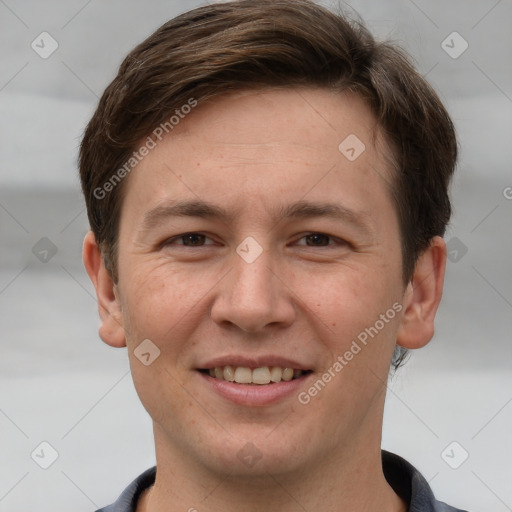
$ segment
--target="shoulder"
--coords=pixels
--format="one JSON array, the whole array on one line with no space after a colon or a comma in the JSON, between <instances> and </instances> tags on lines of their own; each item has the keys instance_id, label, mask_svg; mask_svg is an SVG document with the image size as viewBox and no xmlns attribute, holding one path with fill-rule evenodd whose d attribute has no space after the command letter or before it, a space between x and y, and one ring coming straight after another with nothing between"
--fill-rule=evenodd
<instances>
[{"instance_id":1,"label":"shoulder","mask_svg":"<svg viewBox=\"0 0 512 512\"><path fill-rule=\"evenodd\" d=\"M140 475L132 482L128 486L114 503L98 510L95 512L136 512L137 504L139 498L143 491L155 483L156 467L154 467L147 470Z\"/></svg>"},{"instance_id":2,"label":"shoulder","mask_svg":"<svg viewBox=\"0 0 512 512\"><path fill-rule=\"evenodd\" d=\"M393 489L408 505L408 512L469 512L464 510L453 507L436 499L427 481L419 471L407 461L398 455L382 450L382 462L384 475L389 484Z\"/></svg>"}]
</instances>

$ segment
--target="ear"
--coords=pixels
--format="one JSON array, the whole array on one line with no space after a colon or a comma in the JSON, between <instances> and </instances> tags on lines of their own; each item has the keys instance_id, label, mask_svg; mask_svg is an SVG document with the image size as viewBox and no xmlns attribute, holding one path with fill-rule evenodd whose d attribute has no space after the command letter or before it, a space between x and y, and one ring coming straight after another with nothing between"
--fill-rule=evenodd
<instances>
[{"instance_id":1,"label":"ear","mask_svg":"<svg viewBox=\"0 0 512 512\"><path fill-rule=\"evenodd\" d=\"M432 339L434 332L434 318L442 296L447 253L445 241L441 237L437 236L432 239L430 246L420 255L416 264L414 274L411 281L407 286L403 301L403 314L397 337L397 344L405 348L414 349L423 347Z\"/></svg>"},{"instance_id":2,"label":"ear","mask_svg":"<svg viewBox=\"0 0 512 512\"><path fill-rule=\"evenodd\" d=\"M101 325L99 331L100 338L106 343L114 347L121 347L126 346L125 330L123 326L121 310L119 298L117 292L117 288L105 266L93 232L89 231L85 237L83 245L83 262L86 270L95 288L97 297L98 309L101 321Z\"/></svg>"}]
</instances>

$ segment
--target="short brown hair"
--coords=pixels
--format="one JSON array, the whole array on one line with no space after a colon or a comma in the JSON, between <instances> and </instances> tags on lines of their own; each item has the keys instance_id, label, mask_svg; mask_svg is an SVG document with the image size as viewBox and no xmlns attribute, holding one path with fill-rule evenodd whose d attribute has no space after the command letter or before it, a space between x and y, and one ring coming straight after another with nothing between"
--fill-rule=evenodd
<instances>
[{"instance_id":1,"label":"short brown hair","mask_svg":"<svg viewBox=\"0 0 512 512\"><path fill-rule=\"evenodd\" d=\"M367 101L392 151L395 168L394 182L390 188L400 221L404 283L410 280L418 257L436 235L443 235L451 214L448 186L455 167L457 146L454 128L449 116L435 92L411 64L405 54L393 44L376 41L361 23L348 20L308 0L239 0L200 7L170 20L134 49L124 60L116 77L105 91L93 116L86 129L80 149L80 174L91 228L101 249L106 265L116 283L117 238L125 179L112 184L112 176L123 177L130 171L119 172L141 143L155 128L168 120L170 115L192 99L198 104L226 93L244 88L312 86L357 93Z\"/></svg>"}]
</instances>

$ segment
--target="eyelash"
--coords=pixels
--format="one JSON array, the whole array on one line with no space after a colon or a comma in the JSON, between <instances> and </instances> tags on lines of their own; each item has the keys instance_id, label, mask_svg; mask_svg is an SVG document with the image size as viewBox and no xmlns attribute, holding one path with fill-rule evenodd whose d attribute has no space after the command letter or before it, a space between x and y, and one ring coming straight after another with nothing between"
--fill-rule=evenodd
<instances>
[{"instance_id":1,"label":"eyelash","mask_svg":"<svg viewBox=\"0 0 512 512\"><path fill-rule=\"evenodd\" d=\"M163 246L176 245L174 242L185 239L185 237L196 236L204 237L206 239L210 238L202 233L196 232L189 232L187 233L181 234L173 237L167 240L162 244ZM323 237L327 237L329 240L334 242L338 245L350 245L345 241L324 233L320 232L311 232L298 239L299 240L305 239L305 238L319 235ZM203 247L206 245L214 245L212 244L190 245L180 244L176 244L185 247ZM332 247L334 244L324 245L314 245L308 246L305 244L299 244L308 247Z\"/></svg>"}]
</instances>

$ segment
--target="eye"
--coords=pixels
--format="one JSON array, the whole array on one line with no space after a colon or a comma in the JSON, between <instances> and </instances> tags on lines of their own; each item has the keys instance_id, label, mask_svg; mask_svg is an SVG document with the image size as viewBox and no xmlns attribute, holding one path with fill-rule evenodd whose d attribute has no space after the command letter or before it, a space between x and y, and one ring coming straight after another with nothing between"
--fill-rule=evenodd
<instances>
[{"instance_id":1,"label":"eye","mask_svg":"<svg viewBox=\"0 0 512 512\"><path fill-rule=\"evenodd\" d=\"M170 245L174 245L190 247L197 247L207 245L211 245L211 243L205 243L209 240L211 242L213 241L206 236L206 235L199 233L192 232L178 235L171 238L165 241L163 245L166 246Z\"/></svg>"},{"instance_id":2,"label":"eye","mask_svg":"<svg viewBox=\"0 0 512 512\"><path fill-rule=\"evenodd\" d=\"M166 246L197 247L212 245L216 243L204 234L195 232L191 232L178 235L168 239L161 245ZM330 247L347 245L347 243L343 240L321 232L316 232L314 233L310 233L300 238L296 243L301 246L316 247Z\"/></svg>"},{"instance_id":3,"label":"eye","mask_svg":"<svg viewBox=\"0 0 512 512\"><path fill-rule=\"evenodd\" d=\"M335 238L331 236L324 233L311 233L306 235L299 239L298 245L304 245L314 247L325 247L332 246L335 244L339 245L343 245L347 244L343 240ZM301 242L305 240L305 243Z\"/></svg>"}]
</instances>

